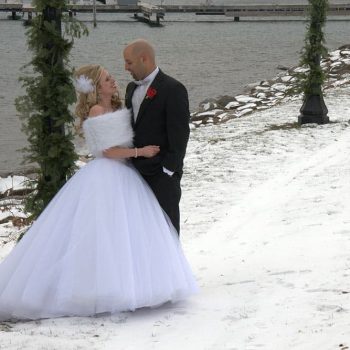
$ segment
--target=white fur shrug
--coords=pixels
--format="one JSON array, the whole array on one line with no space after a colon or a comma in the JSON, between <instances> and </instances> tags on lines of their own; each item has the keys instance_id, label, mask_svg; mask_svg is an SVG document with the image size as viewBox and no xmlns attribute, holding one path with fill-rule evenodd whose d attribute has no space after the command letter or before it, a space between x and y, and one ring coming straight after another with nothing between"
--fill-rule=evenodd
<instances>
[{"instance_id":1,"label":"white fur shrug","mask_svg":"<svg viewBox=\"0 0 350 350\"><path fill-rule=\"evenodd\" d=\"M83 122L83 129L87 145L89 150L94 157L102 157L102 151L114 146L127 147L133 147L133 130L131 124L131 114L129 110L124 108L120 110L95 117L91 117Z\"/></svg>"}]
</instances>

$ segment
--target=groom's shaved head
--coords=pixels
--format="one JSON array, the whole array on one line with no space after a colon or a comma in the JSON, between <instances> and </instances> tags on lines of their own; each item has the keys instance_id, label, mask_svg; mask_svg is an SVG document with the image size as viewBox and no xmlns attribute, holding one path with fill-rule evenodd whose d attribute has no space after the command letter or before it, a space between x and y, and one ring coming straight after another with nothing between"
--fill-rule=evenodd
<instances>
[{"instance_id":1,"label":"groom's shaved head","mask_svg":"<svg viewBox=\"0 0 350 350\"><path fill-rule=\"evenodd\" d=\"M131 73L136 80L140 80L144 78L150 74L156 67L155 58L155 51L152 45L147 41L142 39L138 39L128 44L124 50L125 68L127 70Z\"/></svg>"},{"instance_id":2,"label":"groom's shaved head","mask_svg":"<svg viewBox=\"0 0 350 350\"><path fill-rule=\"evenodd\" d=\"M139 39L132 42L127 46L125 50L129 49L130 48L133 54L137 56L145 55L155 62L155 51L152 45L147 41L142 39Z\"/></svg>"}]
</instances>

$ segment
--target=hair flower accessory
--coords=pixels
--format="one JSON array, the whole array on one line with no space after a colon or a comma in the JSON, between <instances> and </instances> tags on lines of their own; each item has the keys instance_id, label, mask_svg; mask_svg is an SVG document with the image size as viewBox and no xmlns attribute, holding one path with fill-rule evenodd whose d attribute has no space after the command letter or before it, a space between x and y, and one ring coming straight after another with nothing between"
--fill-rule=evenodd
<instances>
[{"instance_id":1,"label":"hair flower accessory","mask_svg":"<svg viewBox=\"0 0 350 350\"><path fill-rule=\"evenodd\" d=\"M92 80L88 78L84 75L80 75L76 80L76 89L78 92L87 94L93 92L94 90L94 86Z\"/></svg>"},{"instance_id":2,"label":"hair flower accessory","mask_svg":"<svg viewBox=\"0 0 350 350\"><path fill-rule=\"evenodd\" d=\"M146 99L152 99L156 96L157 92L157 90L151 87L149 88L148 89L146 93Z\"/></svg>"}]
</instances>

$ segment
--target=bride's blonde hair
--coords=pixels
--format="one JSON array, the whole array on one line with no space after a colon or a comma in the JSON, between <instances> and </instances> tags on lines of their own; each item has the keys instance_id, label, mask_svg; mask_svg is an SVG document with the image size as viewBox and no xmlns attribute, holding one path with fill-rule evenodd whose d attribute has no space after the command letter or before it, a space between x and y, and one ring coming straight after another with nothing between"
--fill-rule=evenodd
<instances>
[{"instance_id":1,"label":"bride's blonde hair","mask_svg":"<svg viewBox=\"0 0 350 350\"><path fill-rule=\"evenodd\" d=\"M84 120L88 117L90 109L97 104L99 99L97 89L104 67L100 65L95 65L91 64L89 65L85 65L79 68L75 71L74 75L77 79L81 76L91 80L94 88L92 92L85 93L83 92L77 91L78 97L78 101L76 106L75 111L76 116L80 118L80 123L79 127L81 127ZM120 99L118 94L112 95L112 107L114 111L122 107L122 103Z\"/></svg>"}]
</instances>

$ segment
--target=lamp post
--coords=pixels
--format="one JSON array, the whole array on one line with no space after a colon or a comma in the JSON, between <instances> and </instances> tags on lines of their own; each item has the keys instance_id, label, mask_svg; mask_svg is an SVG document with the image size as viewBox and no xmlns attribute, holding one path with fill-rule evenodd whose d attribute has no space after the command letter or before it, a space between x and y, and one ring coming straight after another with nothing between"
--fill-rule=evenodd
<instances>
[{"instance_id":1,"label":"lamp post","mask_svg":"<svg viewBox=\"0 0 350 350\"><path fill-rule=\"evenodd\" d=\"M328 111L323 98L322 87L325 77L320 64L321 60L321 57L325 55L327 51L323 44L324 40L323 27L326 21L326 15L328 7L328 0L309 0L310 8L310 21L305 40L305 46L303 51L301 64L309 66L308 72L304 74L302 86L302 89L304 93L304 99L303 104L300 110L301 113L298 118L298 123L301 124L311 123L324 124L329 122Z\"/></svg>"}]
</instances>

